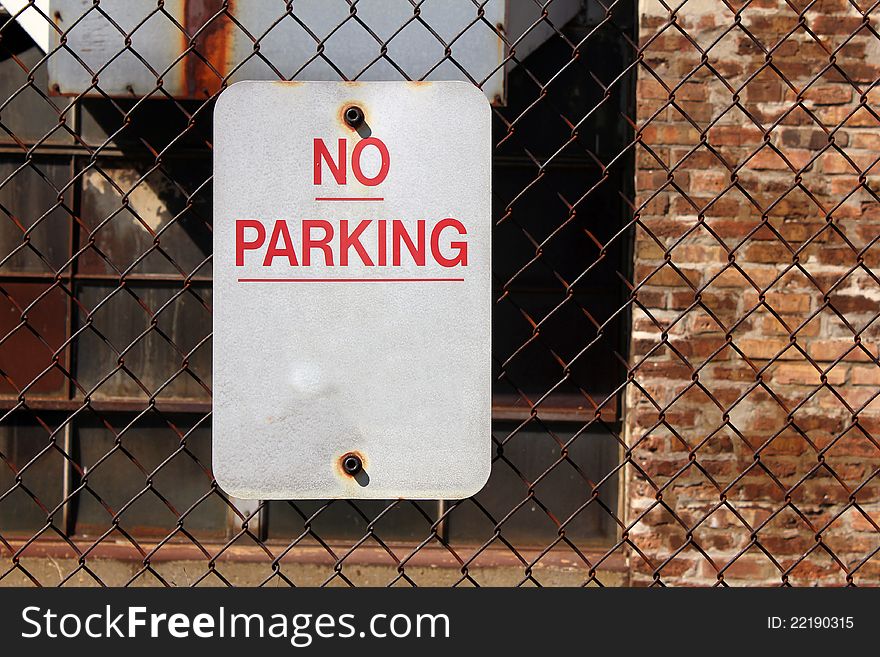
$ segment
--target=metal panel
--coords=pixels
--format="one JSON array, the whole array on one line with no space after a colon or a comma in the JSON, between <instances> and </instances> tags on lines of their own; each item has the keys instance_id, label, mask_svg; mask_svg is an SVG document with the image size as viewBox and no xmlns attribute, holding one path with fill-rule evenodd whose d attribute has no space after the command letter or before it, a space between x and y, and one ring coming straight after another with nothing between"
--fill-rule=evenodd
<instances>
[{"instance_id":1,"label":"metal panel","mask_svg":"<svg viewBox=\"0 0 880 657\"><path fill-rule=\"evenodd\" d=\"M289 15L279 3L275 3L168 0L159 10L157 4L138 0L106 0L96 7L91 0L53 0L50 7L58 30L50 34L53 49L58 46L63 32L68 45L49 60L50 79L60 93L131 97L145 95L203 98L218 92L222 81L291 78L307 80L471 80L481 85L488 98L503 103L509 43L514 45L513 64L527 55L554 33L554 27L542 18L542 3L458 0L419 4L417 12L408 0L362 0L353 7L346 2L299 0ZM554 26L561 26L581 8L579 0L555 0L546 10ZM191 37L198 53L189 51ZM96 77L101 90L92 85Z\"/></svg>"},{"instance_id":2,"label":"metal panel","mask_svg":"<svg viewBox=\"0 0 880 657\"><path fill-rule=\"evenodd\" d=\"M214 473L225 490L241 498L459 498L475 493L485 483L490 467L490 357L491 141L489 104L472 85L460 83L244 83L229 88L219 99L215 114L214 243ZM334 267L320 254L306 267L306 256L266 258L256 250L236 258L237 219L289 225L293 243L301 245L305 219L327 221L334 228ZM314 185L313 141L318 137L331 144L345 138L350 153L366 134L385 143L391 160L386 180L374 186L356 182L351 171L343 188L325 168L320 185ZM425 263L405 251L395 265L392 252L394 219L418 242L418 222L425 220ZM339 232L370 219L362 238L371 266L358 254L342 267ZM343 111L354 104L362 109L366 118L356 131L342 120ZM467 261L444 265L437 252L452 260L456 240L467 241ZM363 471L351 477L340 466L347 452L362 459ZM460 220L468 234L444 233L436 227L447 217ZM378 176L378 156L369 162L364 148L363 176Z\"/></svg>"},{"instance_id":3,"label":"metal panel","mask_svg":"<svg viewBox=\"0 0 880 657\"><path fill-rule=\"evenodd\" d=\"M49 282L15 282L6 279L0 285L0 372L0 395L17 397L23 393L36 397L57 397L65 395L67 380L60 366L65 363L67 349L60 350L64 342L67 317L67 293L62 285Z\"/></svg>"}]
</instances>

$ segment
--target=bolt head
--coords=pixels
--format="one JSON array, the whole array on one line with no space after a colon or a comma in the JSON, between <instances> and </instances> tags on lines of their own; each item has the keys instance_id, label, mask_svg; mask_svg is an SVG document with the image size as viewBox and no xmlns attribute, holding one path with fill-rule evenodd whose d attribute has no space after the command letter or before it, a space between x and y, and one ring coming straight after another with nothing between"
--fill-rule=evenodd
<instances>
[{"instance_id":1,"label":"bolt head","mask_svg":"<svg viewBox=\"0 0 880 657\"><path fill-rule=\"evenodd\" d=\"M364 114L361 108L354 106L350 106L345 110L344 115L345 120L348 125L354 128L356 128L362 124L364 120Z\"/></svg>"},{"instance_id":2,"label":"bolt head","mask_svg":"<svg viewBox=\"0 0 880 657\"><path fill-rule=\"evenodd\" d=\"M362 464L361 459L356 455L350 454L343 457L342 466L345 472L350 475L355 475L362 470Z\"/></svg>"}]
</instances>

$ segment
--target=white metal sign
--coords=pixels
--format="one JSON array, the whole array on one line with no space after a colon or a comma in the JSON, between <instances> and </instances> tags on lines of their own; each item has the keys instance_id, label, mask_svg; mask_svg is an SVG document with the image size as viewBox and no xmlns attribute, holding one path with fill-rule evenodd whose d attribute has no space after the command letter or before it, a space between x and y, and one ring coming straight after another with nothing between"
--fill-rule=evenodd
<instances>
[{"instance_id":1,"label":"white metal sign","mask_svg":"<svg viewBox=\"0 0 880 657\"><path fill-rule=\"evenodd\" d=\"M280 82L240 82L223 92L216 105L214 148L214 469L218 482L229 493L240 498L462 498L479 491L490 470L490 389L491 111L486 97L475 86L460 82Z\"/></svg>"}]
</instances>

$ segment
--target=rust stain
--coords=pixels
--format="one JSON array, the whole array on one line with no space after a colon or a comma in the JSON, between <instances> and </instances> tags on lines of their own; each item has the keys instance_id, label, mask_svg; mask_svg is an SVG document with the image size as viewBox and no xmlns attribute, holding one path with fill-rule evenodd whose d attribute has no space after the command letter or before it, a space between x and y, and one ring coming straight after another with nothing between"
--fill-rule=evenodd
<instances>
[{"instance_id":1,"label":"rust stain","mask_svg":"<svg viewBox=\"0 0 880 657\"><path fill-rule=\"evenodd\" d=\"M224 14L216 15L225 9L229 12L234 12L234 0L184 0L184 9L183 24L188 35L184 35L184 49L188 48L191 37L198 33L193 45L198 54L192 53L188 54L184 61L182 86L189 98L202 98L212 95L220 90L223 77L227 76L229 64L232 59L233 33L234 24Z\"/></svg>"},{"instance_id":2,"label":"rust stain","mask_svg":"<svg viewBox=\"0 0 880 657\"><path fill-rule=\"evenodd\" d=\"M436 83L435 81L423 80L413 80L411 81L407 81L405 84L408 89L414 93L417 92L423 92L431 89Z\"/></svg>"},{"instance_id":3,"label":"rust stain","mask_svg":"<svg viewBox=\"0 0 880 657\"><path fill-rule=\"evenodd\" d=\"M505 38L505 29L503 23L499 23L496 25L497 33L496 46L499 59L497 61L504 61L508 54L508 45Z\"/></svg>"},{"instance_id":4,"label":"rust stain","mask_svg":"<svg viewBox=\"0 0 880 657\"><path fill-rule=\"evenodd\" d=\"M368 462L364 454L358 450L351 450L339 457L336 462L336 470L338 474L346 480L354 480L355 476L348 474L344 469L342 464L347 457L351 456L355 456L360 459L362 466L362 471L368 471Z\"/></svg>"},{"instance_id":5,"label":"rust stain","mask_svg":"<svg viewBox=\"0 0 880 657\"><path fill-rule=\"evenodd\" d=\"M507 57L511 55L515 52L515 48L511 49L506 42L505 23L497 23L496 28L498 32L496 43L498 57L497 61L505 63L492 76L501 74L502 78L501 89L502 87L502 94L495 94L492 100L492 105L499 106L503 106L505 103L502 95L506 94L507 80L507 75L511 65L511 61L507 61ZM509 11L509 7L505 11Z\"/></svg>"}]
</instances>

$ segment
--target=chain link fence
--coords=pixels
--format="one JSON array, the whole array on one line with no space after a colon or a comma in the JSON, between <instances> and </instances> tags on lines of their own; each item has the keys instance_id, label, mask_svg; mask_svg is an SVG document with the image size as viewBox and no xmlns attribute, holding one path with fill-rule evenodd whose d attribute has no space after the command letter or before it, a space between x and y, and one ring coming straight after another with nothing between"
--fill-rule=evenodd
<instances>
[{"instance_id":1,"label":"chain link fence","mask_svg":"<svg viewBox=\"0 0 880 657\"><path fill-rule=\"evenodd\" d=\"M0 35L0 585L374 585L875 584L880 578L880 413L878 161L880 157L880 37L876 30L877 5L846 0L683 0L607 0L266 2L4 2ZM467 501L251 502L228 497L211 475L211 115L216 97L237 78L271 79L465 79L484 89L493 104L494 309L493 472L486 489Z\"/></svg>"}]
</instances>

